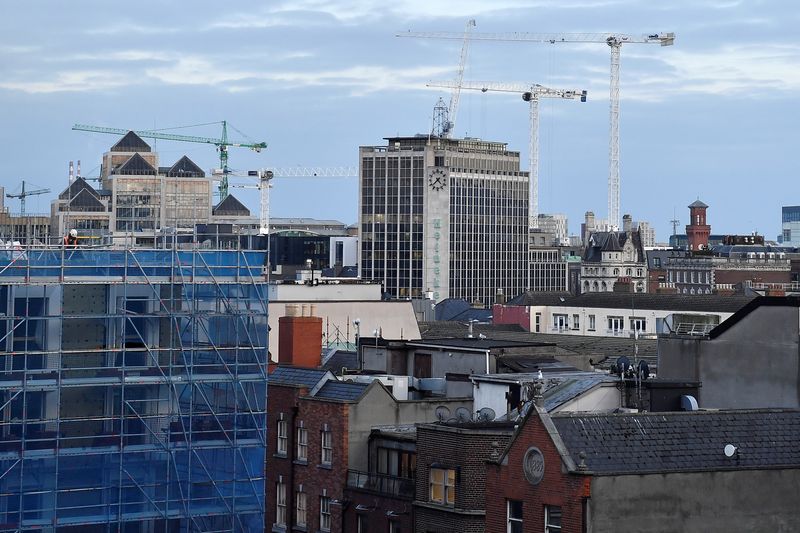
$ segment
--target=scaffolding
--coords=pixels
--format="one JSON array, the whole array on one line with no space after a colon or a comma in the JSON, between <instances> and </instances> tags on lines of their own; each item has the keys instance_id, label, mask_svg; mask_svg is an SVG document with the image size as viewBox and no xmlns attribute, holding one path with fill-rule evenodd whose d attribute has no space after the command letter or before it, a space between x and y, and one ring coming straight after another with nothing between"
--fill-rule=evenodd
<instances>
[{"instance_id":1,"label":"scaffolding","mask_svg":"<svg viewBox=\"0 0 800 533\"><path fill-rule=\"evenodd\" d=\"M264 466L266 445L267 303L265 252L234 250L166 250L44 247L0 251L0 532L33 530L97 532L262 531L264 526Z\"/></svg>"}]
</instances>

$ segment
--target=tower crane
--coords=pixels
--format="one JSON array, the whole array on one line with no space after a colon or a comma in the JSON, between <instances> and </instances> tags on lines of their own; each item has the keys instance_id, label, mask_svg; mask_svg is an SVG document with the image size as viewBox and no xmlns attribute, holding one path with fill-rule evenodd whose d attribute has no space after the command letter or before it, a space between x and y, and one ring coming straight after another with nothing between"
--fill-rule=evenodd
<instances>
[{"instance_id":1,"label":"tower crane","mask_svg":"<svg viewBox=\"0 0 800 533\"><path fill-rule=\"evenodd\" d=\"M21 186L21 192L16 194L6 193L6 197L11 198L20 198L20 216L24 218L25 216L25 211L26 197L29 196L45 194L51 192L49 188L38 189L32 190L26 190L26 183L23 179Z\"/></svg>"},{"instance_id":2,"label":"tower crane","mask_svg":"<svg viewBox=\"0 0 800 533\"><path fill-rule=\"evenodd\" d=\"M517 84L508 84L492 82L471 82L461 85L461 89L487 91L508 92L521 94L523 100L530 103L530 134L529 138L530 160L530 190L529 213L529 228L538 228L538 217L539 151L539 98L555 98L577 100L586 102L587 90L575 90L555 89L536 84L527 85ZM432 82L426 85L430 87L450 87L450 82Z\"/></svg>"},{"instance_id":3,"label":"tower crane","mask_svg":"<svg viewBox=\"0 0 800 533\"><path fill-rule=\"evenodd\" d=\"M434 121L433 134L439 137L446 138L450 138L454 129L459 105L461 84L462 84L468 50L471 29L476 26L476 22L473 18L467 21L463 34L459 34L463 42L455 82L451 85L452 89L449 105L447 107L441 97L434 108Z\"/></svg>"},{"instance_id":4,"label":"tower crane","mask_svg":"<svg viewBox=\"0 0 800 533\"><path fill-rule=\"evenodd\" d=\"M613 33L539 33L509 32L507 33L473 33L470 38L474 40L499 41L517 41L543 43L603 43L610 47L611 56L610 67L610 131L609 154L608 203L609 225L618 229L620 220L620 166L619 121L620 53L623 44L658 44L668 46L674 44L675 34L671 32L649 34L638 36ZM459 34L450 32L409 32L396 34L400 37L410 37L444 39L460 39Z\"/></svg>"},{"instance_id":5,"label":"tower crane","mask_svg":"<svg viewBox=\"0 0 800 533\"><path fill-rule=\"evenodd\" d=\"M228 194L228 177L230 173L228 166L228 147L242 147L249 148L258 153L267 146L267 142L253 142L249 143L229 141L227 132L228 124L226 120L216 123L222 125L221 138L214 138L195 136L178 135L156 130L131 130L140 137L176 141L212 144L216 146L219 153L221 173L219 188L220 200L224 200ZM121 135L127 134L130 130L78 124L74 124L72 130ZM240 134L245 135L237 130ZM200 124L199 126L208 124Z\"/></svg>"},{"instance_id":6,"label":"tower crane","mask_svg":"<svg viewBox=\"0 0 800 533\"><path fill-rule=\"evenodd\" d=\"M246 184L234 184L230 187L246 189L258 189L260 193L259 235L269 235L269 222L270 218L269 205L270 198L269 191L272 186L271 180L275 178L292 177L296 178L313 177L354 177L358 175L357 170L353 167L289 167L285 168L264 169L257 171L249 171L245 174L234 173L229 171L229 175L253 177L258 177L258 183ZM222 169L212 169L212 175L220 174Z\"/></svg>"}]
</instances>

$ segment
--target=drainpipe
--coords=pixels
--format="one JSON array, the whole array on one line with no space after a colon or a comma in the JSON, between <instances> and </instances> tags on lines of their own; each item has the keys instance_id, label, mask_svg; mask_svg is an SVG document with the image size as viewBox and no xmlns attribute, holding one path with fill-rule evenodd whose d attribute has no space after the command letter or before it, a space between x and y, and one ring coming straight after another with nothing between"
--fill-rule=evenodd
<instances>
[{"instance_id":1,"label":"drainpipe","mask_svg":"<svg viewBox=\"0 0 800 533\"><path fill-rule=\"evenodd\" d=\"M296 506L294 480L295 467L294 460L296 432L295 423L299 408L297 405L292 407L291 416L289 423L289 431L287 447L287 457L290 465L287 496L287 520L286 527L287 531L292 531L294 524Z\"/></svg>"},{"instance_id":2,"label":"drainpipe","mask_svg":"<svg viewBox=\"0 0 800 533\"><path fill-rule=\"evenodd\" d=\"M487 349L485 353L486 357L486 374L490 374L491 373L490 368L490 350Z\"/></svg>"}]
</instances>

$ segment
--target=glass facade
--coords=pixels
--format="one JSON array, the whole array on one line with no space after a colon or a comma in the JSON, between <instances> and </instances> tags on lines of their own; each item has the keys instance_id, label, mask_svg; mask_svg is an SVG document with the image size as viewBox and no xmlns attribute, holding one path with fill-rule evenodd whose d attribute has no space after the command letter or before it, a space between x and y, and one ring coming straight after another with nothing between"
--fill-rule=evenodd
<instances>
[{"instance_id":1,"label":"glass facade","mask_svg":"<svg viewBox=\"0 0 800 533\"><path fill-rule=\"evenodd\" d=\"M71 531L76 526L93 531L262 531L264 522L264 477L266 401L267 311L264 252L80 249L61 248L0 252L0 526L13 530Z\"/></svg>"}]
</instances>

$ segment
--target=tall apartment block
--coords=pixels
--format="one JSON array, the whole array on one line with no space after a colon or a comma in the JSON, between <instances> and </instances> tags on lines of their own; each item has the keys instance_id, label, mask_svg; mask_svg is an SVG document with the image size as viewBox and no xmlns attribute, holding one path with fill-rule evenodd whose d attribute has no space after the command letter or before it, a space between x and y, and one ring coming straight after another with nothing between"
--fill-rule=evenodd
<instances>
[{"instance_id":1,"label":"tall apartment block","mask_svg":"<svg viewBox=\"0 0 800 533\"><path fill-rule=\"evenodd\" d=\"M505 143L483 141L478 139L446 139L426 136L387 138L387 146L362 146L359 151L360 183L359 219L360 237L360 277L382 282L386 291L393 297L420 297L430 291L435 301L454 298L491 303L500 289L507 297L525 292L528 275L528 206L529 174L520 170L519 152L509 151Z\"/></svg>"},{"instance_id":2,"label":"tall apartment block","mask_svg":"<svg viewBox=\"0 0 800 533\"><path fill-rule=\"evenodd\" d=\"M0 252L0 531L121 532L262 531L264 520L264 484L267 341L267 287L263 276L264 252L72 248L59 247Z\"/></svg>"}]
</instances>

